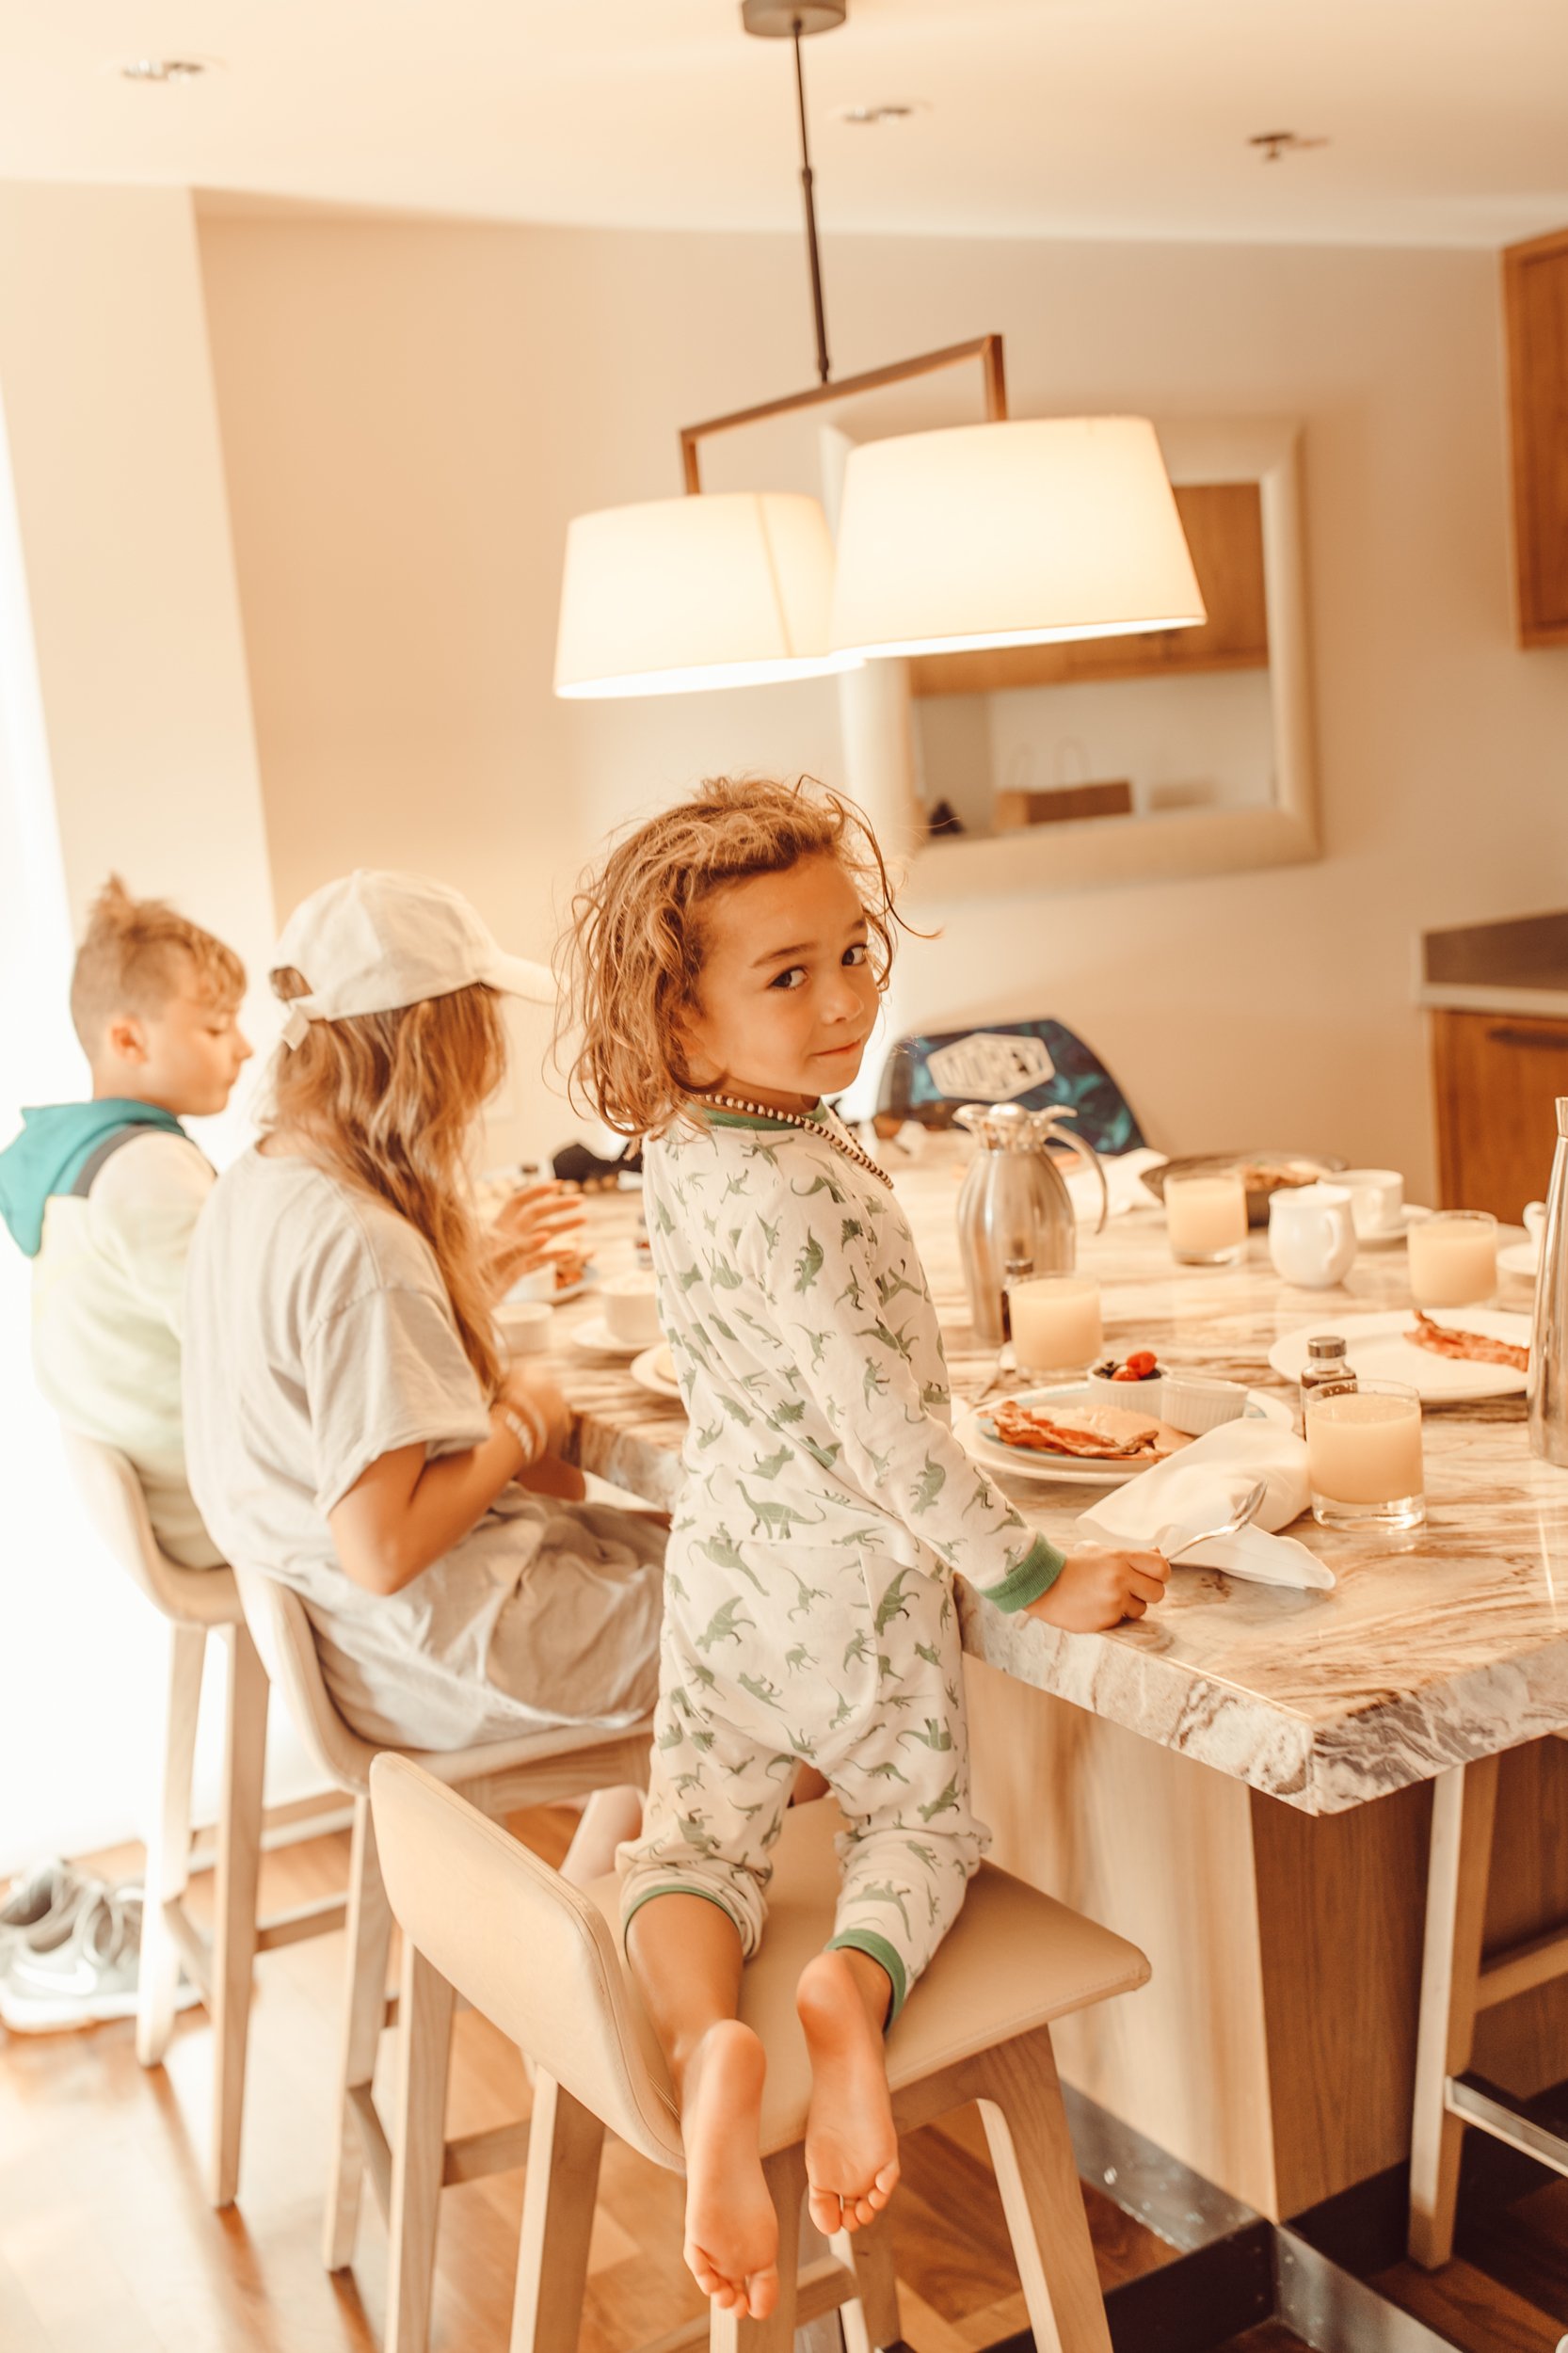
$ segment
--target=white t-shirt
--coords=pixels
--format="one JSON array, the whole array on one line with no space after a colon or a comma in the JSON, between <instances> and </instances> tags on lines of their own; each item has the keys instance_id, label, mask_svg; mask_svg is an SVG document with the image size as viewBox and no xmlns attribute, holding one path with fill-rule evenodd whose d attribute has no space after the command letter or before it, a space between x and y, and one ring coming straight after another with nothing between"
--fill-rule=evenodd
<instances>
[{"instance_id":1,"label":"white t-shirt","mask_svg":"<svg viewBox=\"0 0 1568 2353\"><path fill-rule=\"evenodd\" d=\"M248 1152L214 1187L191 1250L186 1315L184 1414L191 1482L209 1527L231 1561L280 1578L300 1592L315 1628L326 1682L345 1720L368 1739L442 1749L568 1722L624 1727L652 1705L662 1596L663 1531L632 1513L533 1497L511 1485L459 1545L392 1596L376 1595L351 1581L338 1562L327 1516L376 1459L419 1442L432 1458L473 1447L488 1435L488 1406L461 1343L434 1255L422 1236L386 1204L326 1175L301 1158Z\"/></svg>"},{"instance_id":2,"label":"white t-shirt","mask_svg":"<svg viewBox=\"0 0 1568 2353\"><path fill-rule=\"evenodd\" d=\"M32 1289L33 1359L40 1390L60 1417L125 1454L138 1474L162 1549L184 1566L212 1567L223 1557L203 1524L187 1484L182 1414L182 1331L186 1268L194 1227L216 1180L214 1171L196 1144L184 1136L149 1126L113 1151L84 1197L56 1194L46 1205Z\"/></svg>"}]
</instances>

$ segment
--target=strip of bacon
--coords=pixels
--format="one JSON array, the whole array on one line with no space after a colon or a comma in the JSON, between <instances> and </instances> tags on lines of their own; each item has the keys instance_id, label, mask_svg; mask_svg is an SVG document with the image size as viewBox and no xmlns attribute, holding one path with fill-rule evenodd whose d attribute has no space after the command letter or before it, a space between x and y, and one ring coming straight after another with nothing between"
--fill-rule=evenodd
<instances>
[{"instance_id":1,"label":"strip of bacon","mask_svg":"<svg viewBox=\"0 0 1568 2353\"><path fill-rule=\"evenodd\" d=\"M1024 1449L1064 1454L1079 1458L1127 1461L1157 1458L1160 1450L1152 1429L1119 1439L1102 1432L1058 1423L1037 1410L1002 1402L991 1411L991 1418L1002 1443Z\"/></svg>"},{"instance_id":2,"label":"strip of bacon","mask_svg":"<svg viewBox=\"0 0 1568 2353\"><path fill-rule=\"evenodd\" d=\"M1459 1328L1439 1325L1417 1309L1415 1328L1409 1336L1413 1343L1444 1359L1493 1365L1523 1372L1528 1369L1528 1349Z\"/></svg>"}]
</instances>

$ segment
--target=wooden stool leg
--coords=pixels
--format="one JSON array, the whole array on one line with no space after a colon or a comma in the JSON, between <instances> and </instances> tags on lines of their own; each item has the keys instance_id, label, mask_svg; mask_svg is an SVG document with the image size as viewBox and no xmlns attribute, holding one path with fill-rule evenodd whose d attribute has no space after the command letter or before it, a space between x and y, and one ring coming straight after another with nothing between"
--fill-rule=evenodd
<instances>
[{"instance_id":1,"label":"wooden stool leg","mask_svg":"<svg viewBox=\"0 0 1568 2353\"><path fill-rule=\"evenodd\" d=\"M577 2353L604 2129L602 2123L542 2070L536 2074L509 2353Z\"/></svg>"},{"instance_id":2,"label":"wooden stool leg","mask_svg":"<svg viewBox=\"0 0 1568 2353\"><path fill-rule=\"evenodd\" d=\"M846 2353L877 2353L903 2341L893 2243L888 2218L885 2214L871 2225L835 2236L830 2243L835 2257L854 2270L857 2283L857 2297L841 2308L840 2318Z\"/></svg>"},{"instance_id":3,"label":"wooden stool leg","mask_svg":"<svg viewBox=\"0 0 1568 2353\"><path fill-rule=\"evenodd\" d=\"M352 2259L363 2174L363 2146L354 2112L353 2094L370 2092L386 2010L386 1976L392 1917L379 1865L368 1798L356 1799L347 1918L347 1965L336 2109L324 2233L323 2259L329 2271L344 2268Z\"/></svg>"},{"instance_id":4,"label":"wooden stool leg","mask_svg":"<svg viewBox=\"0 0 1568 2353\"><path fill-rule=\"evenodd\" d=\"M155 1825L148 1849L137 2003L136 2057L145 2068L161 2063L172 2034L180 1954L168 1928L166 1905L182 1899L189 1881L192 1777L206 1640L203 1628L168 1625L168 1674L161 1779Z\"/></svg>"},{"instance_id":5,"label":"wooden stool leg","mask_svg":"<svg viewBox=\"0 0 1568 2353\"><path fill-rule=\"evenodd\" d=\"M405 1938L398 2010L398 2067L390 2207L389 2297L384 2353L426 2353L435 2267L439 2201L443 2180L447 2082L455 1996L448 1980Z\"/></svg>"},{"instance_id":6,"label":"wooden stool leg","mask_svg":"<svg viewBox=\"0 0 1568 2353\"><path fill-rule=\"evenodd\" d=\"M987 2054L979 2073L980 2107L1038 2353L1111 2353L1111 2341L1080 2186L1062 2100L1048 2031L1040 2029Z\"/></svg>"},{"instance_id":7,"label":"wooden stool leg","mask_svg":"<svg viewBox=\"0 0 1568 2353\"><path fill-rule=\"evenodd\" d=\"M1413 2125L1408 2249L1411 2259L1427 2269L1442 2265L1451 2257L1464 2127L1445 2107L1445 2080L1467 2068L1473 2045L1477 1988L1480 1969L1498 1767L1496 1755L1444 1772L1434 1783Z\"/></svg>"},{"instance_id":8,"label":"wooden stool leg","mask_svg":"<svg viewBox=\"0 0 1568 2353\"><path fill-rule=\"evenodd\" d=\"M776 2309L767 2320L759 2321L712 2308L710 2325L710 2353L792 2353L803 2200L806 2186L804 2150L799 2144L764 2160L764 2172L777 2217L779 2235L779 2296Z\"/></svg>"},{"instance_id":9,"label":"wooden stool leg","mask_svg":"<svg viewBox=\"0 0 1568 2353\"><path fill-rule=\"evenodd\" d=\"M249 2011L255 1960L268 1689L266 1675L246 1625L224 1628L228 1657L225 1757L219 1817L216 1895L216 1912L212 1960L213 1988L212 2018L216 2043L214 2133L211 2182L212 2203L221 2209L233 2201L237 2186Z\"/></svg>"}]
</instances>

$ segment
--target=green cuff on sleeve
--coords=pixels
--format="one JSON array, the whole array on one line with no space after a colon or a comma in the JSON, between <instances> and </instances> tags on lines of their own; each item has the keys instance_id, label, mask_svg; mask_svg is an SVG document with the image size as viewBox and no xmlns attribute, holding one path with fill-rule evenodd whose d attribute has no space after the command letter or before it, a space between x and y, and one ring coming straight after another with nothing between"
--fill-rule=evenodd
<instances>
[{"instance_id":1,"label":"green cuff on sleeve","mask_svg":"<svg viewBox=\"0 0 1568 2353\"><path fill-rule=\"evenodd\" d=\"M1009 1615L1022 1609L1052 1587L1065 1564L1065 1556L1041 1536L1000 1585L981 1589L985 1599Z\"/></svg>"}]
</instances>

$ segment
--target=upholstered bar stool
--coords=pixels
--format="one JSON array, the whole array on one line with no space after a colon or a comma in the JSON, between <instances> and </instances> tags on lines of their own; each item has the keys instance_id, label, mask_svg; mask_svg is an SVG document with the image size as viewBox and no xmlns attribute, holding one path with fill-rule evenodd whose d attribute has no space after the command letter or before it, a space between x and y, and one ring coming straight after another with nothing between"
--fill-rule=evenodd
<instances>
[{"instance_id":1,"label":"upholstered bar stool","mask_svg":"<svg viewBox=\"0 0 1568 2353\"><path fill-rule=\"evenodd\" d=\"M1478 2017L1482 2011L1568 1974L1568 1926L1532 1938L1509 1951L1482 1956L1500 1758L1493 1755L1450 1769L1434 1780L1413 2128L1408 2249L1413 2261L1430 2269L1447 2263L1452 2254L1464 2129L1469 2124L1568 2176L1568 2141L1528 2117L1496 2087L1469 2073Z\"/></svg>"},{"instance_id":2,"label":"upholstered bar stool","mask_svg":"<svg viewBox=\"0 0 1568 2353\"><path fill-rule=\"evenodd\" d=\"M157 1815L149 1835L136 2025L136 2056L147 2068L161 2063L170 2040L181 1963L202 1995L215 2033L214 2117L208 2188L215 2206L231 2204L236 2190L244 2097L248 2026L255 1954L342 1927L346 1905L333 1898L259 1922L257 1903L259 1857L265 1844L263 1786L267 1713L267 1681L248 1629L234 1577L227 1566L197 1571L177 1565L157 1545L137 1475L123 1454L67 1425L63 1429L68 1463L95 1526L113 1556L165 1620L169 1633ZM221 1640L227 1657L225 1745L216 1829L216 1926L209 1940L184 1907L191 1876L215 1867L212 1852L193 1850L191 1802L194 1755L207 1641Z\"/></svg>"},{"instance_id":3,"label":"upholstered bar stool","mask_svg":"<svg viewBox=\"0 0 1568 2353\"><path fill-rule=\"evenodd\" d=\"M389 1898L404 1932L403 2039L392 2193L393 2244L386 2353L420 2353L426 2341L433 2266L434 2194L441 2177L441 2110L455 1995L462 1996L513 2040L536 2070L510 2353L575 2353L602 2140L607 2129L664 2169L682 2170L682 2152L667 2072L623 1967L615 1879L575 1890L409 1760L386 1755L372 1769L374 1809ZM1050 2021L1144 1983L1149 1965L1136 1947L1004 1874L983 1865L958 1921L887 2040L897 2126L904 2133L971 2100L979 2101L1036 2344L1043 2353L1110 2353L1110 2337L1051 2048ZM764 2041L769 2061L760 2145L780 2229L780 2304L765 2323L721 2313L660 2344L661 2353L707 2338L715 2353L790 2353L795 2326L841 2306L850 2353L894 2343L901 2330L885 2224L832 2241L832 2257L797 2273L809 2073L793 1998L801 1968L830 1934L839 1874L833 1842L839 1809L827 1800L792 1809L775 1854L767 1934L743 1979L742 2014Z\"/></svg>"},{"instance_id":4,"label":"upholstered bar stool","mask_svg":"<svg viewBox=\"0 0 1568 2353\"><path fill-rule=\"evenodd\" d=\"M548 1805L616 1785L646 1786L652 1730L649 1721L620 1734L575 1729L480 1745L448 1753L380 1751L349 1729L327 1691L309 1619L296 1593L252 1569L235 1572L248 1626L269 1676L283 1692L301 1736L322 1771L355 1801L348 1902L346 1977L323 2249L327 2267L341 2270L352 2261L364 2173L385 2216L392 2208L393 2175L392 2150L374 2100L373 2078L382 2031L399 2019L398 1997L388 1998L386 1985L392 1922L369 1799L371 1769L378 1755L413 1759L433 1785L462 1790L468 1814L488 1823L523 1807ZM472 2179L518 2164L527 2138L527 2125L505 2126L444 2143L438 2110L436 2183ZM517 1844L498 1828L494 1833L507 1847Z\"/></svg>"}]
</instances>

